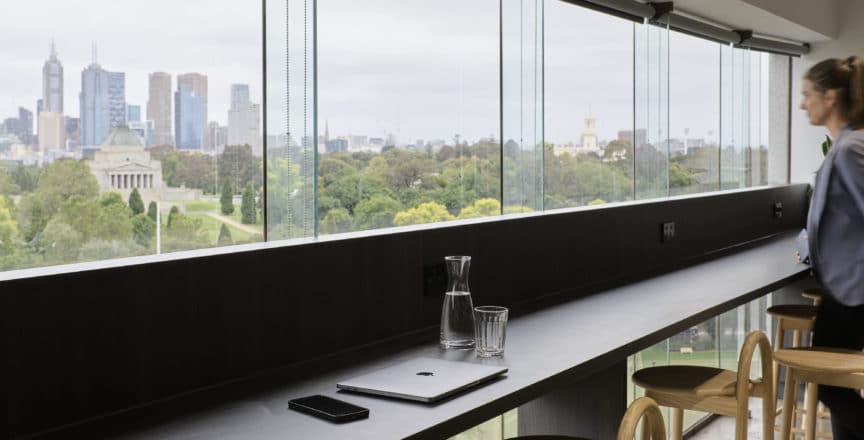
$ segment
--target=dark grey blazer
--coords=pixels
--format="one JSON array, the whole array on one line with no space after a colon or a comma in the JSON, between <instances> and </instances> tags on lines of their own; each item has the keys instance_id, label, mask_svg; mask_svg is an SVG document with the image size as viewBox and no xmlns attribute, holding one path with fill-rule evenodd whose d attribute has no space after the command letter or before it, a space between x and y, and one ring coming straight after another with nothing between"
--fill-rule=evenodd
<instances>
[{"instance_id":1,"label":"dark grey blazer","mask_svg":"<svg viewBox=\"0 0 864 440\"><path fill-rule=\"evenodd\" d=\"M864 131L855 131L847 127L841 131L817 173L808 216L807 226L811 263L823 286L841 303L851 306L864 305Z\"/></svg>"}]
</instances>

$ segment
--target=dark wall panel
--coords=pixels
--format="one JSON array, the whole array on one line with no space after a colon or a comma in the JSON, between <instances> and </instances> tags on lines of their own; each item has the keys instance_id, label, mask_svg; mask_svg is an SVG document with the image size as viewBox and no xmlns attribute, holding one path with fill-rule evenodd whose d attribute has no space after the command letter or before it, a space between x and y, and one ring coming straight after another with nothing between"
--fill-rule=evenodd
<instances>
[{"instance_id":1,"label":"dark wall panel","mask_svg":"<svg viewBox=\"0 0 864 440\"><path fill-rule=\"evenodd\" d=\"M688 264L721 249L803 226L806 215L806 184L527 217L359 238L280 247L263 246L256 250L0 282L0 346L4 355L0 362L3 391L0 400L0 437L30 433L349 349L438 325L442 296L423 294L423 265L441 264L444 255L465 254L474 256L470 282L475 303L510 305L514 312L606 288ZM676 239L660 244L660 223L676 221ZM773 219L771 207L776 200L784 203L783 219Z\"/></svg>"}]
</instances>

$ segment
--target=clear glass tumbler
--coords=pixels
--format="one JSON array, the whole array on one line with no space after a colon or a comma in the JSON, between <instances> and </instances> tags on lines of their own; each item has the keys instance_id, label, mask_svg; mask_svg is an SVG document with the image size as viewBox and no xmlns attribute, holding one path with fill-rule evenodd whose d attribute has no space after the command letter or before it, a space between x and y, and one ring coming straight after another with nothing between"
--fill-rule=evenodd
<instances>
[{"instance_id":1,"label":"clear glass tumbler","mask_svg":"<svg viewBox=\"0 0 864 440\"><path fill-rule=\"evenodd\" d=\"M474 308L475 318L476 352L478 356L482 357L503 356L506 334L506 327L508 319L508 309L504 307L494 306L479 306Z\"/></svg>"}]
</instances>

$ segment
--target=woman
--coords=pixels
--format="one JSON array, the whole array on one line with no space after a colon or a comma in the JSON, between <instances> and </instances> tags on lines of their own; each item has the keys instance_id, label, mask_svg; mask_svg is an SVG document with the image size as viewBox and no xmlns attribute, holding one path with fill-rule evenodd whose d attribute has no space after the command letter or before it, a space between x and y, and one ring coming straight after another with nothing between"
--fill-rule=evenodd
<instances>
[{"instance_id":1,"label":"woman","mask_svg":"<svg viewBox=\"0 0 864 440\"><path fill-rule=\"evenodd\" d=\"M860 350L864 347L864 60L855 56L846 59L831 59L823 61L810 68L804 77L801 108L805 110L811 124L827 127L834 142L817 174L807 222L807 230L811 264L818 279L826 292L819 310L814 329L814 346L839 347ZM854 389L820 386L819 398L831 411L834 440L864 439L864 401Z\"/></svg>"}]
</instances>

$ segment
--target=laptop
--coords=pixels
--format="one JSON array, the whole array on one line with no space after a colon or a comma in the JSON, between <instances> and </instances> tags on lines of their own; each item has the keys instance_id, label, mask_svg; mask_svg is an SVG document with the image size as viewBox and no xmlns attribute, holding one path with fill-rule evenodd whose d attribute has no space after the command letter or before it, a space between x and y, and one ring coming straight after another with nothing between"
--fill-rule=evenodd
<instances>
[{"instance_id":1,"label":"laptop","mask_svg":"<svg viewBox=\"0 0 864 440\"><path fill-rule=\"evenodd\" d=\"M434 402L504 374L508 371L506 367L485 365L471 363L430 358L417 358L374 372L337 383L337 388L344 390L424 402Z\"/></svg>"}]
</instances>

